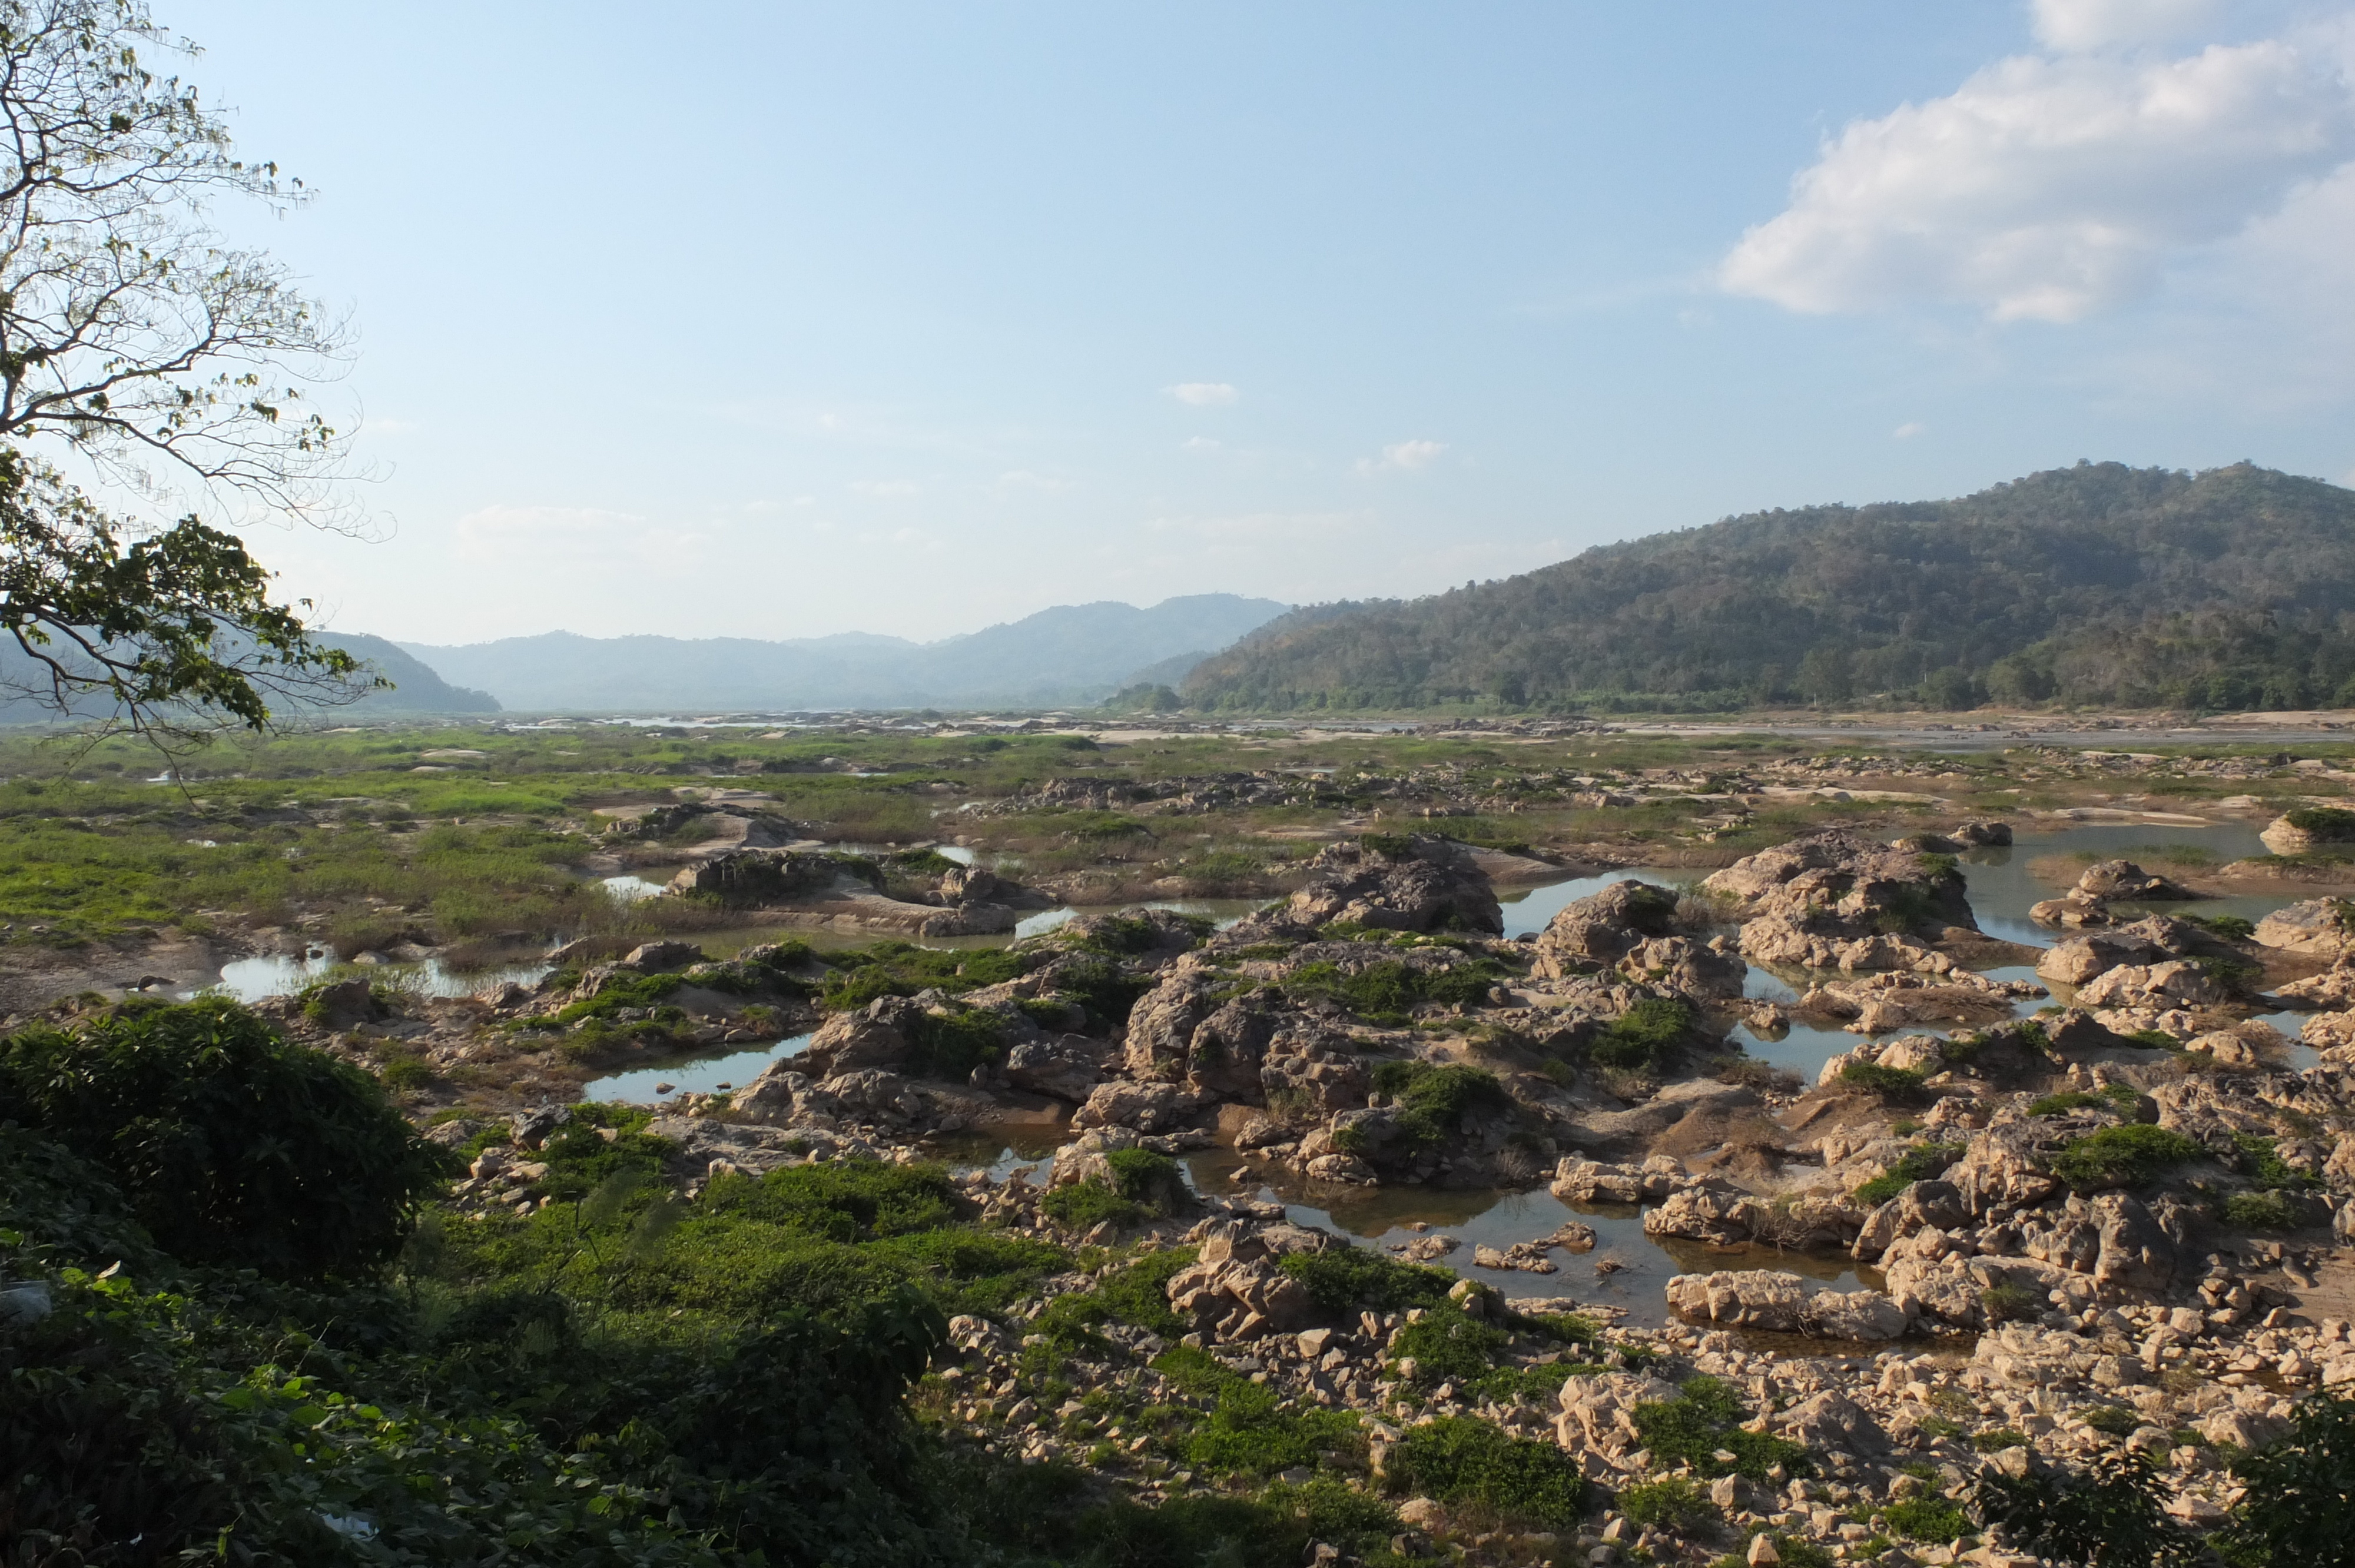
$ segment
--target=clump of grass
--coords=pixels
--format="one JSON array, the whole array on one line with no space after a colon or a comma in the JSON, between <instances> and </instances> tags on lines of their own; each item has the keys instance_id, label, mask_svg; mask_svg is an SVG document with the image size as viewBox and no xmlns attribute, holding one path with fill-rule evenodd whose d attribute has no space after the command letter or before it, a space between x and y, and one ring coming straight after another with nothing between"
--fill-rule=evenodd
<instances>
[{"instance_id":1,"label":"clump of grass","mask_svg":"<svg viewBox=\"0 0 2355 1568\"><path fill-rule=\"evenodd\" d=\"M1618 1509L1632 1521L1642 1526L1662 1525L1689 1531L1717 1520L1719 1512L1696 1482L1681 1478L1671 1477L1627 1487L1617 1495Z\"/></svg>"},{"instance_id":2,"label":"clump of grass","mask_svg":"<svg viewBox=\"0 0 2355 1568\"><path fill-rule=\"evenodd\" d=\"M1468 1005L1485 999L1490 986L1506 972L1490 959L1472 959L1442 970L1424 970L1396 960L1380 960L1349 973L1332 962L1320 961L1304 965L1289 973L1283 982L1286 991L1297 997L1332 999L1369 1022L1394 1023L1407 1022L1414 1007L1425 1003Z\"/></svg>"},{"instance_id":3,"label":"clump of grass","mask_svg":"<svg viewBox=\"0 0 2355 1568\"><path fill-rule=\"evenodd\" d=\"M1852 1194L1859 1203L1876 1206L1895 1197L1914 1181L1934 1179L1962 1156L1966 1147L1960 1144L1922 1143L1910 1148L1890 1170L1858 1187Z\"/></svg>"},{"instance_id":4,"label":"clump of grass","mask_svg":"<svg viewBox=\"0 0 2355 1568\"><path fill-rule=\"evenodd\" d=\"M2066 1143L2051 1161L2054 1173L2074 1187L2086 1188L2106 1185L2141 1185L2155 1180L2178 1166L2204 1156L2206 1151L2197 1141L2181 1133L2147 1124L2127 1124L2102 1128Z\"/></svg>"},{"instance_id":5,"label":"clump of grass","mask_svg":"<svg viewBox=\"0 0 2355 1568\"><path fill-rule=\"evenodd\" d=\"M1945 1499L1913 1498L1887 1505L1881 1513L1889 1529L1902 1539L1936 1544L1951 1543L1971 1531L1971 1523L1961 1507Z\"/></svg>"},{"instance_id":6,"label":"clump of grass","mask_svg":"<svg viewBox=\"0 0 2355 1568\"><path fill-rule=\"evenodd\" d=\"M1455 1277L1447 1269L1401 1263L1367 1247L1337 1246L1320 1252L1295 1252L1283 1255L1277 1266L1305 1286L1321 1314L1333 1318L1350 1318L1366 1308L1386 1314L1444 1302Z\"/></svg>"},{"instance_id":7,"label":"clump of grass","mask_svg":"<svg viewBox=\"0 0 2355 1568\"><path fill-rule=\"evenodd\" d=\"M1557 1530L1571 1528L1586 1510L1588 1484L1571 1457L1554 1444L1514 1437L1489 1423L1469 1416L1447 1416L1410 1429L1392 1448L1385 1468L1384 1484L1394 1491L1431 1496L1446 1504L1480 1504L1510 1518Z\"/></svg>"},{"instance_id":8,"label":"clump of grass","mask_svg":"<svg viewBox=\"0 0 2355 1568\"><path fill-rule=\"evenodd\" d=\"M1916 1070L1888 1067L1875 1062L1853 1061L1844 1065L1838 1075L1841 1082L1889 1100L1905 1100L1918 1097L1924 1085L1925 1074Z\"/></svg>"},{"instance_id":9,"label":"clump of grass","mask_svg":"<svg viewBox=\"0 0 2355 1568\"><path fill-rule=\"evenodd\" d=\"M1688 1464L1705 1478L1734 1474L1763 1481L1768 1470L1779 1463L1791 1475L1811 1474L1812 1465L1803 1446L1743 1427L1751 1414L1730 1386L1713 1377L1697 1376L1682 1383L1677 1400L1640 1403L1633 1416L1640 1436L1660 1465Z\"/></svg>"},{"instance_id":10,"label":"clump of grass","mask_svg":"<svg viewBox=\"0 0 2355 1568\"><path fill-rule=\"evenodd\" d=\"M1626 1071L1642 1071L1664 1065L1693 1023L1692 1009L1686 1003L1674 998L1647 998L1635 1003L1628 1011L1609 1022L1588 1048L1589 1060L1599 1065Z\"/></svg>"},{"instance_id":11,"label":"clump of grass","mask_svg":"<svg viewBox=\"0 0 2355 1568\"><path fill-rule=\"evenodd\" d=\"M2285 1231L2296 1228L2301 1217L2297 1204L2285 1192L2270 1190L2232 1193L2221 1205L2221 1214L2226 1224L2244 1229Z\"/></svg>"},{"instance_id":12,"label":"clump of grass","mask_svg":"<svg viewBox=\"0 0 2355 1568\"><path fill-rule=\"evenodd\" d=\"M1456 1064L1435 1067L1421 1061L1392 1061L1380 1064L1373 1073L1373 1086L1396 1102L1395 1122L1400 1134L1412 1148L1436 1148L1461 1131L1465 1116L1476 1110L1509 1106L1509 1097L1495 1075L1485 1069Z\"/></svg>"}]
</instances>

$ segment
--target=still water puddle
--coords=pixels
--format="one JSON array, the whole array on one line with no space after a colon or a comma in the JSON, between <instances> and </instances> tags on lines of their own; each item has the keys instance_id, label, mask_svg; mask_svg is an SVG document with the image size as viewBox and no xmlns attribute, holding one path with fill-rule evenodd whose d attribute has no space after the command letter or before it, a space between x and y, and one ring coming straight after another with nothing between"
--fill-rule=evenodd
<instances>
[{"instance_id":1,"label":"still water puddle","mask_svg":"<svg viewBox=\"0 0 2355 1568\"><path fill-rule=\"evenodd\" d=\"M582 1089L583 1099L657 1106L684 1093L707 1094L745 1087L777 1060L798 1055L806 1049L813 1035L805 1033L780 1041L721 1054L674 1058L657 1065L633 1069L590 1081Z\"/></svg>"},{"instance_id":2,"label":"still water puddle","mask_svg":"<svg viewBox=\"0 0 2355 1568\"><path fill-rule=\"evenodd\" d=\"M224 963L218 980L203 989L223 992L244 1003L293 994L320 980L359 976L410 994L442 999L468 995L510 981L531 986L554 968L543 959L474 969L453 969L432 958L419 963L355 966L342 963L330 952L314 951L305 955L261 955Z\"/></svg>"}]
</instances>

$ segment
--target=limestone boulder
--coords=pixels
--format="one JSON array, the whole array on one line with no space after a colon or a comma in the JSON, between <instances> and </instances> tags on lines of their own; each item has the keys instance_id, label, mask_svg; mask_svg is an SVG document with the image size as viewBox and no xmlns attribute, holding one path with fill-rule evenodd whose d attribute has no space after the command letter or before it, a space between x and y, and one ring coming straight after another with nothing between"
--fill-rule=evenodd
<instances>
[{"instance_id":1,"label":"limestone boulder","mask_svg":"<svg viewBox=\"0 0 2355 1568\"><path fill-rule=\"evenodd\" d=\"M1634 1414L1641 1404L1674 1401L1678 1390L1660 1378L1635 1372L1604 1372L1566 1378L1558 1397L1561 1414L1557 1421L1557 1436L1561 1446L1573 1451L1590 1449L1618 1456L1642 1445Z\"/></svg>"},{"instance_id":2,"label":"limestone boulder","mask_svg":"<svg viewBox=\"0 0 2355 1568\"><path fill-rule=\"evenodd\" d=\"M2080 990L2075 1000L2079 1005L2097 1010L2135 1009L2183 1009L2215 1006L2227 1000L2225 992L2196 964L2184 959L2147 965L2123 965L2105 971Z\"/></svg>"},{"instance_id":3,"label":"limestone boulder","mask_svg":"<svg viewBox=\"0 0 2355 1568\"><path fill-rule=\"evenodd\" d=\"M1199 1104L1173 1085L1113 1080L1096 1086L1073 1116L1073 1128L1123 1127L1147 1133L1162 1132L1179 1125Z\"/></svg>"},{"instance_id":4,"label":"limestone boulder","mask_svg":"<svg viewBox=\"0 0 2355 1568\"><path fill-rule=\"evenodd\" d=\"M2255 927L2254 940L2261 945L2290 952L2335 960L2355 955L2355 935L2348 930L2343 911L2348 907L2343 900L2324 898L2300 901L2267 915Z\"/></svg>"},{"instance_id":5,"label":"limestone boulder","mask_svg":"<svg viewBox=\"0 0 2355 1568\"><path fill-rule=\"evenodd\" d=\"M1103 1045L1084 1036L1066 1034L1056 1038L1043 1038L1018 1043L1009 1049L1002 1068L1006 1079L1017 1088L1076 1104L1085 1103L1103 1080Z\"/></svg>"},{"instance_id":6,"label":"limestone boulder","mask_svg":"<svg viewBox=\"0 0 2355 1568\"><path fill-rule=\"evenodd\" d=\"M832 1015L817 1029L799 1060L802 1070L818 1078L861 1070L897 1070L905 1065L911 1053L910 1033L925 1011L911 999L883 996L859 1010Z\"/></svg>"},{"instance_id":7,"label":"limestone boulder","mask_svg":"<svg viewBox=\"0 0 2355 1568\"><path fill-rule=\"evenodd\" d=\"M1891 1452L1891 1442L1885 1429L1867 1410L1838 1392L1828 1390L1816 1394L1784 1412L1779 1419L1783 1431L1793 1439L1820 1452L1849 1453L1867 1457L1880 1457Z\"/></svg>"},{"instance_id":8,"label":"limestone boulder","mask_svg":"<svg viewBox=\"0 0 2355 1568\"><path fill-rule=\"evenodd\" d=\"M1723 1326L1790 1332L1800 1330L1806 1317L1806 1291L1798 1275L1764 1271L1721 1271L1704 1275L1685 1275L1670 1277L1666 1287L1668 1307L1685 1317Z\"/></svg>"}]
</instances>

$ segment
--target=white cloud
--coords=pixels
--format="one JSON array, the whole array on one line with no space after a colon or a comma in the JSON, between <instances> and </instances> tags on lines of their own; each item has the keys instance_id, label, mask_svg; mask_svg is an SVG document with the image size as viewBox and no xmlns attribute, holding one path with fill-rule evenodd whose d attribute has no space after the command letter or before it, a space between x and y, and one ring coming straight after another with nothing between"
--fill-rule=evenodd
<instances>
[{"instance_id":1,"label":"white cloud","mask_svg":"<svg viewBox=\"0 0 2355 1568\"><path fill-rule=\"evenodd\" d=\"M1918 421L1909 421L1899 426L1892 432L1892 438L1898 440L1910 440L1926 433L1927 427L1924 423Z\"/></svg>"},{"instance_id":2,"label":"white cloud","mask_svg":"<svg viewBox=\"0 0 2355 1568\"><path fill-rule=\"evenodd\" d=\"M862 481L851 482L849 489L858 494L880 498L900 498L918 494L918 486L907 481Z\"/></svg>"},{"instance_id":3,"label":"white cloud","mask_svg":"<svg viewBox=\"0 0 2355 1568\"><path fill-rule=\"evenodd\" d=\"M2210 18L2217 9L2214 0L2033 0L2033 23L2037 37L2051 49L2075 51L2159 42L2192 32Z\"/></svg>"},{"instance_id":4,"label":"white cloud","mask_svg":"<svg viewBox=\"0 0 2355 1568\"><path fill-rule=\"evenodd\" d=\"M1025 489L1051 493L1062 492L1071 488L1071 482L1025 470L1013 470L999 475L996 484L1001 489Z\"/></svg>"},{"instance_id":5,"label":"white cloud","mask_svg":"<svg viewBox=\"0 0 2355 1568\"><path fill-rule=\"evenodd\" d=\"M1975 306L1993 319L2071 322L2149 289L2166 265L2188 249L2213 244L2280 210L2293 191L2355 154L2355 111L2331 35L2313 32L2156 60L2113 50L2011 58L1979 71L1952 95L1849 124L1796 180L1787 209L1745 234L1720 267L1721 286L1809 313L1934 302ZM2038 9L2044 36L2076 51L2125 43L2185 24L2192 10L2169 0L2046 0Z\"/></svg>"},{"instance_id":6,"label":"white cloud","mask_svg":"<svg viewBox=\"0 0 2355 1568\"><path fill-rule=\"evenodd\" d=\"M1397 471L1416 471L1427 468L1447 450L1446 443L1426 440L1410 440L1384 446L1380 460L1361 460L1358 465L1359 472Z\"/></svg>"},{"instance_id":7,"label":"white cloud","mask_svg":"<svg viewBox=\"0 0 2355 1568\"><path fill-rule=\"evenodd\" d=\"M1239 388L1228 383L1188 382L1178 384L1166 389L1168 393L1181 402L1195 407L1214 407L1232 405L1240 399Z\"/></svg>"},{"instance_id":8,"label":"white cloud","mask_svg":"<svg viewBox=\"0 0 2355 1568\"><path fill-rule=\"evenodd\" d=\"M1181 443L1181 450L1199 452L1209 452L1222 450L1223 443L1217 440L1209 438L1197 436L1188 439Z\"/></svg>"}]
</instances>

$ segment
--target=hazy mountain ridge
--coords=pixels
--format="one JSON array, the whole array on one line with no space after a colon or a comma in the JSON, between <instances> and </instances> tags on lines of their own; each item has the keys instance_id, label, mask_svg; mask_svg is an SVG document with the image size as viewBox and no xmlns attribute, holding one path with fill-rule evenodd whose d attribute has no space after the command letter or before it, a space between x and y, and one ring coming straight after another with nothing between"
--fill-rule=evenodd
<instances>
[{"instance_id":1,"label":"hazy mountain ridge","mask_svg":"<svg viewBox=\"0 0 2355 1568\"><path fill-rule=\"evenodd\" d=\"M2355 704L2355 491L2243 464L2198 473L2089 463L2039 473L1956 500L1770 511L1608 546L1522 576L1419 599L1315 606L1293 612L1194 669L1184 690L1199 706L1273 709L1455 705L1725 706L1799 700L1835 703L1887 696L1960 707L1983 700L2236 708Z\"/></svg>"},{"instance_id":2,"label":"hazy mountain ridge","mask_svg":"<svg viewBox=\"0 0 2355 1568\"><path fill-rule=\"evenodd\" d=\"M772 641L741 638L694 640L646 635L598 639L560 631L466 645L400 644L447 680L489 691L508 709L538 712L648 711L660 709L1037 705L1097 701L1118 688L1134 671L1230 643L1287 610L1276 601L1224 594L1178 597L1144 609L1114 601L1055 607L1019 620L928 643L868 633Z\"/></svg>"}]
</instances>

